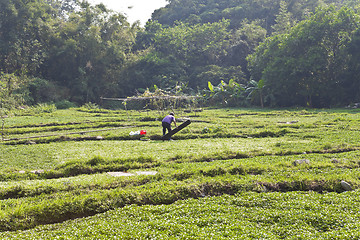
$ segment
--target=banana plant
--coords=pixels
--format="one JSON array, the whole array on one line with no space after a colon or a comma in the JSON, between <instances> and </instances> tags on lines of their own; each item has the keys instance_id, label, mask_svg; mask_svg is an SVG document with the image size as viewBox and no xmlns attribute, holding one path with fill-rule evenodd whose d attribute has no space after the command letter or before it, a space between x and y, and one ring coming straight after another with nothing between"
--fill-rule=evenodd
<instances>
[{"instance_id":1,"label":"banana plant","mask_svg":"<svg viewBox=\"0 0 360 240\"><path fill-rule=\"evenodd\" d=\"M230 79L228 84L224 81L222 80L218 85L214 86L209 80L208 85L208 86L210 93L210 95L208 99L212 99L221 98L222 102L228 105L229 101L234 101L234 103L238 103L238 100L243 98L244 96L245 88L234 80Z\"/></svg>"},{"instance_id":2,"label":"banana plant","mask_svg":"<svg viewBox=\"0 0 360 240\"><path fill-rule=\"evenodd\" d=\"M248 93L247 97L250 101L254 101L257 95L258 96L262 108L264 107L263 92L263 91L265 84L263 79L262 79L257 82L254 80L250 80L249 85L246 89L247 94Z\"/></svg>"}]
</instances>

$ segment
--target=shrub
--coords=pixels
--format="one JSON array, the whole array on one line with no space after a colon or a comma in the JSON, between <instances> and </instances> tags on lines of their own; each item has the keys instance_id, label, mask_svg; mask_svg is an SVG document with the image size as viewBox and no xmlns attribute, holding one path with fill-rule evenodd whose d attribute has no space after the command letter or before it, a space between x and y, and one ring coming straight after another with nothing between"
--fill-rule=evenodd
<instances>
[{"instance_id":1,"label":"shrub","mask_svg":"<svg viewBox=\"0 0 360 240\"><path fill-rule=\"evenodd\" d=\"M56 109L56 108L55 104L49 103L40 103L42 104L38 104L34 107L34 111L37 113L50 113L55 111Z\"/></svg>"},{"instance_id":2,"label":"shrub","mask_svg":"<svg viewBox=\"0 0 360 240\"><path fill-rule=\"evenodd\" d=\"M94 103L88 102L90 103L86 103L80 108L83 108L89 110L95 109L99 109L99 106L95 103Z\"/></svg>"},{"instance_id":3,"label":"shrub","mask_svg":"<svg viewBox=\"0 0 360 240\"><path fill-rule=\"evenodd\" d=\"M32 79L31 79L28 87L29 89L29 96L26 102L29 104L34 104L43 102L47 102L58 101L58 100L66 98L68 94L66 89L57 85L54 83L44 79L38 78L34 78Z\"/></svg>"},{"instance_id":4,"label":"shrub","mask_svg":"<svg viewBox=\"0 0 360 240\"><path fill-rule=\"evenodd\" d=\"M63 101L56 102L55 105L57 109L67 109L76 107L76 104L67 100L61 100Z\"/></svg>"}]
</instances>

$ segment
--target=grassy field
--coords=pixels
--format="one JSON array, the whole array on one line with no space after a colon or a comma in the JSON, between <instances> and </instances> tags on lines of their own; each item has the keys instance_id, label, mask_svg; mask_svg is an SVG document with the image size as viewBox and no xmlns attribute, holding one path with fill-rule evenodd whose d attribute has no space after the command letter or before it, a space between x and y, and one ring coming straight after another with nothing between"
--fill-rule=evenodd
<instances>
[{"instance_id":1,"label":"grassy field","mask_svg":"<svg viewBox=\"0 0 360 240\"><path fill-rule=\"evenodd\" d=\"M359 239L360 203L360 145L359 141L360 117L358 109L315 110L213 109L187 113L179 109L175 114L179 123L188 119L192 119L192 124L173 137L174 141L161 141L161 118L167 113L156 111L117 111L81 108L77 109L18 114L6 118L0 148L0 239L235 239ZM129 136L130 131L147 130L147 137ZM110 176L107 172L125 172L133 175L118 177ZM353 191L345 191L346 182ZM157 173L153 175L139 174L145 172Z\"/></svg>"}]
</instances>

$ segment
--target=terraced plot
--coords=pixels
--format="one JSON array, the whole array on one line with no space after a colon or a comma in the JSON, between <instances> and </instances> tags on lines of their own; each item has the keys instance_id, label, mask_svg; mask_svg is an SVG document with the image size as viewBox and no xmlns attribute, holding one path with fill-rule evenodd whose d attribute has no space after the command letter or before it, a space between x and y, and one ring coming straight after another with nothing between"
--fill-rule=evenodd
<instances>
[{"instance_id":1,"label":"terraced plot","mask_svg":"<svg viewBox=\"0 0 360 240\"><path fill-rule=\"evenodd\" d=\"M343 239L356 238L359 234L357 228L359 204L357 200L359 184L359 130L360 121L358 110L292 110L208 109L198 113L175 112L179 121L191 119L194 123L173 137L175 141L161 141L160 119L164 113L156 111L121 111L72 109L39 114L35 116L17 116L6 119L5 139L0 144L0 174L1 238L18 238L51 239L61 235L64 239L93 238L106 238L112 234L124 239L164 238L170 236L175 239L201 238L206 239L245 238L262 238L275 239L286 238ZM130 136L129 132L142 129L147 131L147 137ZM127 176L115 177L107 172L117 172L132 173ZM344 182L354 190L345 192ZM156 175L143 175L136 172L152 172Z\"/></svg>"}]
</instances>

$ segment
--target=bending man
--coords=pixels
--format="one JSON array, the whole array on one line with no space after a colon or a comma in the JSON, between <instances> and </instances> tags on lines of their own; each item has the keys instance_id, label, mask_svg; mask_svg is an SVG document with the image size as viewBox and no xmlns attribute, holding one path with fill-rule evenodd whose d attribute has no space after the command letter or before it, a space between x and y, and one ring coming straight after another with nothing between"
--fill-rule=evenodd
<instances>
[{"instance_id":1,"label":"bending man","mask_svg":"<svg viewBox=\"0 0 360 240\"><path fill-rule=\"evenodd\" d=\"M175 119L174 114L172 111L170 114L163 118L165 119L162 120L163 134L164 136L166 133L166 129L167 129L169 133L171 130L171 123L174 122L175 127L177 127Z\"/></svg>"}]
</instances>

